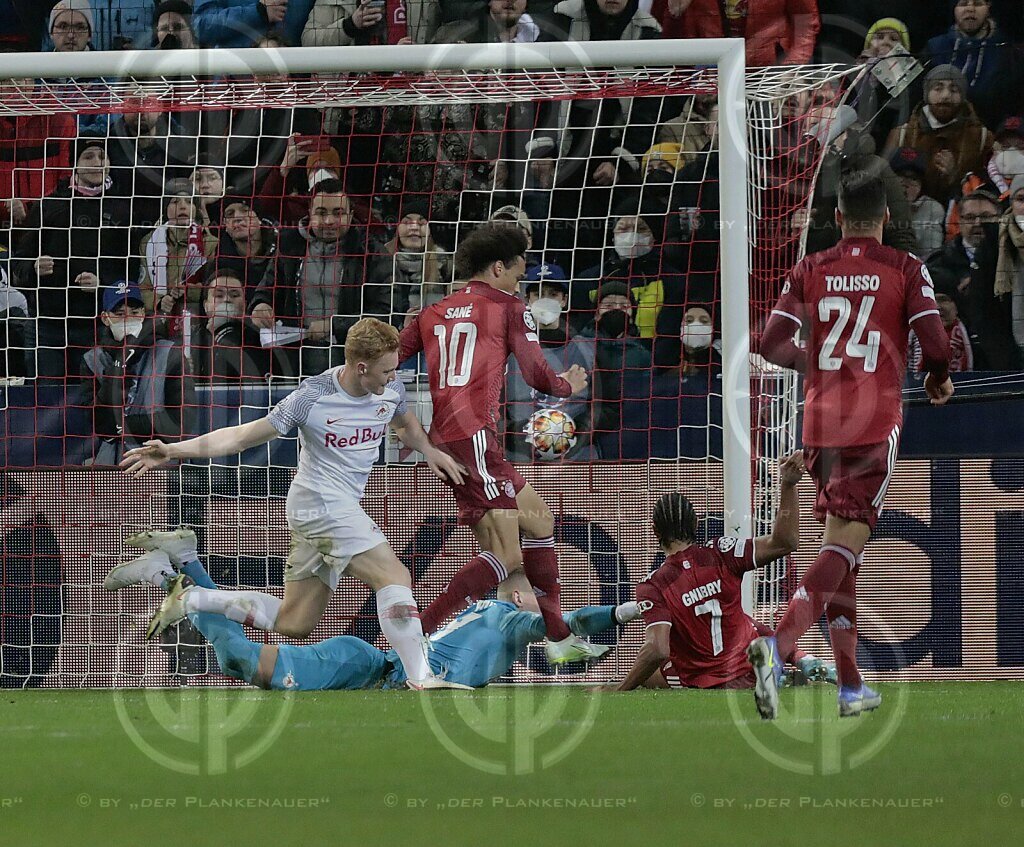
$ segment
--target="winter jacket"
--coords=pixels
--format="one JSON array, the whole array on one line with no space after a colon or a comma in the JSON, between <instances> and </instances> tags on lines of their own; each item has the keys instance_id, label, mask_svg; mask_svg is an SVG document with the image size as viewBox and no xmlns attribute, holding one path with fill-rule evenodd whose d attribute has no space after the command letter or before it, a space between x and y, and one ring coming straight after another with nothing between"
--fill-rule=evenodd
<instances>
[{"instance_id":1,"label":"winter jacket","mask_svg":"<svg viewBox=\"0 0 1024 847\"><path fill-rule=\"evenodd\" d=\"M251 304L259 286L277 255L279 234L272 221L263 218L261 230L261 253L256 256L242 256L235 243L225 231L221 231L216 261L218 268L230 268L238 274L245 288L247 304Z\"/></svg>"},{"instance_id":2,"label":"winter jacket","mask_svg":"<svg viewBox=\"0 0 1024 847\"><path fill-rule=\"evenodd\" d=\"M96 342L95 328L99 307L99 291L76 285L77 276L87 272L96 275L101 287L123 279L132 279L137 272L137 259L129 259L129 230L130 198L115 195L110 189L99 196L90 197L75 193L65 180L54 192L32 208L15 246L13 257L15 284L23 292L34 293L34 312L38 319L38 338L41 345L50 348L68 347L74 374L78 372L77 362ZM40 277L34 264L44 255L54 259L54 273Z\"/></svg>"},{"instance_id":3,"label":"winter jacket","mask_svg":"<svg viewBox=\"0 0 1024 847\"><path fill-rule=\"evenodd\" d=\"M562 160L556 179L561 186L569 184L562 170L572 172L580 182L584 171L593 171L595 160L605 159L616 164L621 159L638 159L652 145L660 114L661 98L623 98L593 100L561 101L538 126L528 147L528 153ZM553 8L557 16L556 29L570 40L581 41L597 40L592 19L600 14L595 0L564 0ZM660 26L652 16L637 9L636 0L632 1L623 13L615 19L615 29L622 28L617 41L657 39L660 34ZM592 160L586 168L575 167L572 160L583 161Z\"/></svg>"},{"instance_id":4,"label":"winter jacket","mask_svg":"<svg viewBox=\"0 0 1024 847\"><path fill-rule=\"evenodd\" d=\"M196 378L208 378L211 383L221 384L264 379L271 370L271 348L264 348L261 344L259 332L249 321L229 319L224 321L211 332L206 318L198 318L191 336L192 361Z\"/></svg>"},{"instance_id":5,"label":"winter jacket","mask_svg":"<svg viewBox=\"0 0 1024 847\"><path fill-rule=\"evenodd\" d=\"M197 38L203 47L251 47L257 39L272 29L277 29L283 32L290 43L298 45L315 0L290 0L284 19L279 23L272 26L267 18L265 6L256 0L194 0L192 22Z\"/></svg>"},{"instance_id":6,"label":"winter jacket","mask_svg":"<svg viewBox=\"0 0 1024 847\"><path fill-rule=\"evenodd\" d=\"M673 334L671 327L663 326L660 317L666 305L682 305L686 296L686 278L679 270L663 262L661 250L653 249L648 254L632 259L623 259L610 250L603 265L583 270L573 282L570 307L575 315L584 316L591 314L596 305L596 294L601 283L622 282L626 284L635 303L634 320L639 336L646 339ZM674 327L675 341L678 345L679 324ZM678 347L675 359L678 363Z\"/></svg>"},{"instance_id":7,"label":"winter jacket","mask_svg":"<svg viewBox=\"0 0 1024 847\"><path fill-rule=\"evenodd\" d=\"M372 316L387 320L392 313L391 284L392 263L383 246L372 239L367 241L360 227L351 227L340 242L323 242L315 239L309 230L307 221L302 221L296 230L284 237L277 259L269 266L254 299L254 305L265 303L271 305L276 316L308 327L311 321L332 318L332 335L337 344L343 344L349 328L361 317Z\"/></svg>"},{"instance_id":8,"label":"winter jacket","mask_svg":"<svg viewBox=\"0 0 1024 847\"><path fill-rule=\"evenodd\" d=\"M356 44L368 44L373 31L357 29L351 22L351 17L358 4L358 0L317 0L302 31L301 46L346 46ZM407 34L415 44L426 44L432 41L440 23L440 4L435 0L405 0Z\"/></svg>"},{"instance_id":9,"label":"winter jacket","mask_svg":"<svg viewBox=\"0 0 1024 847\"><path fill-rule=\"evenodd\" d=\"M926 262L937 291L949 294L956 302L960 316L969 330L975 357L975 368L982 370L1009 370L1017 366L1018 354L1012 337L1009 304L1006 299L995 296L995 281L999 247L998 224L984 224L985 236L972 258L968 256L961 237L949 242ZM959 286L966 281L962 290Z\"/></svg>"},{"instance_id":10,"label":"winter jacket","mask_svg":"<svg viewBox=\"0 0 1024 847\"><path fill-rule=\"evenodd\" d=\"M472 43L501 43L498 30L486 8L471 18L449 23L439 28L432 41L439 44ZM533 43L552 40L553 34L550 30L544 32L528 13L524 13L519 20L515 43Z\"/></svg>"},{"instance_id":11,"label":"winter jacket","mask_svg":"<svg viewBox=\"0 0 1024 847\"><path fill-rule=\"evenodd\" d=\"M893 130L886 144L886 156L902 147L914 147L923 157L926 164L922 192L943 205L958 195L961 181L967 172L983 174L991 152L992 134L979 119L970 103L965 102L958 117L948 126L932 129L925 112L923 103L916 107L909 121L904 125ZM933 159L936 153L943 149L950 149L956 161L952 176L944 176L934 166Z\"/></svg>"},{"instance_id":12,"label":"winter jacket","mask_svg":"<svg viewBox=\"0 0 1024 847\"><path fill-rule=\"evenodd\" d=\"M453 276L453 256L441 251L430 237L422 253L398 253L398 241L397 236L386 244L385 248L393 263L393 284L392 299L396 323L401 326L407 313L417 312L441 300L450 293Z\"/></svg>"},{"instance_id":13,"label":"winter jacket","mask_svg":"<svg viewBox=\"0 0 1024 847\"><path fill-rule=\"evenodd\" d=\"M745 26L746 58L748 66L756 67L786 64L810 64L821 24L816 0L749 0ZM684 30L686 38L723 38L728 31L720 0L694 0L684 14Z\"/></svg>"},{"instance_id":14,"label":"winter jacket","mask_svg":"<svg viewBox=\"0 0 1024 847\"><path fill-rule=\"evenodd\" d=\"M139 282L147 312L152 313L157 307L161 297L190 281L185 278L188 228L163 226L167 231L167 246L166 259L168 291L162 292L155 291L156 281L153 277L147 257L149 252L149 246L155 235L155 231L149 232L142 240L140 246L141 259L140 263ZM195 271L192 275L192 282L186 286L183 305L196 312L202 299L202 286L199 282L199 274ZM218 242L217 237L204 227L202 231L204 254L207 261L217 256Z\"/></svg>"},{"instance_id":15,"label":"winter jacket","mask_svg":"<svg viewBox=\"0 0 1024 847\"><path fill-rule=\"evenodd\" d=\"M77 135L77 126L74 116L64 113L46 115L16 116L0 116L0 224L11 220L7 201L18 197L28 208L32 201L53 193L61 179L69 178L71 173L71 141Z\"/></svg>"},{"instance_id":16,"label":"winter jacket","mask_svg":"<svg viewBox=\"0 0 1024 847\"><path fill-rule=\"evenodd\" d=\"M977 37L967 36L954 25L945 33L928 40L926 66L952 64L963 72L969 86L968 97L981 119L987 126L996 127L1006 116L1018 113L1024 96L1022 89L1022 56L1009 42L1009 38L990 17L984 32Z\"/></svg>"},{"instance_id":17,"label":"winter jacket","mask_svg":"<svg viewBox=\"0 0 1024 847\"><path fill-rule=\"evenodd\" d=\"M102 461L118 460L126 449L138 446L148 439L176 440L189 435L192 430L196 401L194 384L180 346L171 341L154 339L152 323L147 321L141 336L124 344L116 341L105 328L99 345L87 352L82 363L82 387L79 405L93 409L94 432L108 447L97 455L108 457Z\"/></svg>"},{"instance_id":18,"label":"winter jacket","mask_svg":"<svg viewBox=\"0 0 1024 847\"><path fill-rule=\"evenodd\" d=\"M604 433L615 432L621 428L622 404L627 384L639 378L649 378L652 365L652 354L649 342L635 335L635 327L630 326L628 334L618 338L610 338L603 335L600 326L592 320L579 335L583 343L593 344L595 349L595 366L591 388L594 400L593 419L593 432L596 439Z\"/></svg>"}]
</instances>

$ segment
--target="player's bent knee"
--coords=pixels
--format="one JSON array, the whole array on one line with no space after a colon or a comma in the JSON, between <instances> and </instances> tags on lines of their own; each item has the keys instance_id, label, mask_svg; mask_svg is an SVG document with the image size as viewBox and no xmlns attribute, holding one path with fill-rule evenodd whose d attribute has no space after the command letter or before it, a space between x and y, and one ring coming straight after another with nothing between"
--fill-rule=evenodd
<instances>
[{"instance_id":1,"label":"player's bent knee","mask_svg":"<svg viewBox=\"0 0 1024 847\"><path fill-rule=\"evenodd\" d=\"M315 627L315 622L310 622L298 619L282 619L280 615L274 629L280 634L290 638L301 639L308 637L312 632Z\"/></svg>"}]
</instances>

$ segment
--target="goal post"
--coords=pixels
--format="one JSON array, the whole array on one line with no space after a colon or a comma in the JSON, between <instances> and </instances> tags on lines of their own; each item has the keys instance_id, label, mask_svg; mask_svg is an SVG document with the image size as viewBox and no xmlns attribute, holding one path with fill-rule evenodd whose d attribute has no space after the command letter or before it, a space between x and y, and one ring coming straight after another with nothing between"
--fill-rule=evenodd
<instances>
[{"instance_id":1,"label":"goal post","mask_svg":"<svg viewBox=\"0 0 1024 847\"><path fill-rule=\"evenodd\" d=\"M628 68L639 59L635 42L545 42L533 44L500 44L410 45L384 51L376 47L301 47L297 48L55 53L44 56L47 78L100 78L115 81L107 96L92 94L89 102L76 104L79 111L113 107L120 96L115 80L125 79L158 97L173 95L174 79L191 79L208 75L258 77L262 75L309 73L331 74L470 70L585 70L589 68ZM734 178L721 181L722 342L726 361L723 369L724 423L725 532L735 535L748 535L751 529L749 317L749 262L747 182ZM646 40L641 47L644 67L717 66L721 170L727 174L747 174L747 144L745 44L742 39ZM41 57L17 54L5 57L4 77L37 76ZM181 108L212 108L225 102L213 96L209 102L190 103L184 96ZM33 104L12 102L3 110L10 114L33 112ZM312 86L308 103L332 97L330 89L319 92ZM171 90L161 91L160 84L169 79ZM538 86L538 94L554 94Z\"/></svg>"},{"instance_id":2,"label":"goal post","mask_svg":"<svg viewBox=\"0 0 1024 847\"><path fill-rule=\"evenodd\" d=\"M679 134L704 139L702 148L685 153L696 171L685 178L694 200L675 201L665 215L688 242L683 277L711 276L713 296L691 298L709 309L720 328L720 377L707 370L707 389L675 388L677 396L629 395L629 383L656 380L619 365L621 428L629 426L649 450L614 452L551 466L536 458L523 471L558 515L567 603L621 602L657 557L649 535L650 505L662 492L685 489L716 532L745 536L765 533L777 507L776 462L796 440L796 380L750 355L785 273L801 257L805 219L823 152L823 137L859 68L836 65L747 69L741 38L690 41L582 42L142 51L5 55L0 72L0 117L214 113L243 110L314 110L326 120L332 110L366 110L379 120L353 131L348 153L371 173L365 206L381 199L444 195L456 209L450 227L456 238L493 212L493 203L467 213L466 198L475 193L513 195L521 213L529 189L487 189L473 147L491 128L474 128L460 160L443 160L463 180L421 188L380 184L377 151L385 149L379 113L394 108L437 110L530 104L564 105L618 99L623 105L622 137L641 122L631 104L638 99L717 98L718 113L705 135L693 131L704 119L692 112L679 115ZM133 551L120 548L120 539L147 519L157 524L186 523L202 528L201 549L222 564L227 584L264 588L278 584L284 541L281 492L294 465L294 442L281 453L261 447L234 464L191 464L130 482L111 469L42 457L34 465L18 422L29 418L31 398L4 395L11 445L4 470L14 496L0 516L3 534L44 523L55 539L44 544L33 527L16 564L32 569L28 589L63 581L66 589L45 602L34 594L26 608L0 609L5 651L0 657L0 688L12 679L45 685L168 684L169 674L137 632L154 603L154 590L107 596L100 587L105 569ZM367 491L367 511L384 527L394 547L432 591L464 560L472 540L436 513L447 493L390 447L384 467L375 470ZM250 420L280 396L281 380L271 379L251 391L213 387L198 427ZM744 606L758 617L771 621L787 571L784 561L744 583ZM326 636L351 631L380 640L380 632L358 628L372 602L364 592L333 601ZM583 219L560 218L566 253L607 253L618 204L609 199L597 218L608 219L597 244L583 242ZM635 633L623 635L617 659L577 677L594 680L621 673L640 646ZM51 643L31 621L38 615L62 620L63 634ZM539 681L549 673L534 661L515 666L513 681ZM627 167L642 200L648 187L638 149ZM409 386L416 413L428 412L421 372ZM421 166L408 143L395 167L407 175ZM692 258L698 246L711 246L716 265L710 272ZM422 131L444 134L456 119L445 113ZM655 413L662 399L678 402L664 423ZM569 296L586 268L569 269ZM400 323L402 315L364 312Z\"/></svg>"}]
</instances>

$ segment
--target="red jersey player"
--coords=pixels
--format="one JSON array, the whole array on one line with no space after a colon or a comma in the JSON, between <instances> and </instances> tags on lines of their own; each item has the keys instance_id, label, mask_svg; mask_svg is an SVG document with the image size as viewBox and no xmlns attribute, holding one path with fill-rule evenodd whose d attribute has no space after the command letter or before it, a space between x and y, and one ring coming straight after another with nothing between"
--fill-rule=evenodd
<instances>
[{"instance_id":1,"label":"red jersey player","mask_svg":"<svg viewBox=\"0 0 1024 847\"><path fill-rule=\"evenodd\" d=\"M823 547L794 594L774 637L759 638L751 644L749 655L756 672L755 699L762 718L771 719L777 715L781 657L793 649L801 635L826 611L839 677L839 714L844 717L879 707L881 696L863 684L856 663L856 579L864 548L880 513L898 451L902 418L902 388L909 331L912 325L920 342L926 376L925 389L934 404L944 404L954 392L948 376L949 342L941 321L928 271L916 257L881 245L883 228L889 219L882 178L855 171L842 177L836 218L844 237L835 247L804 259L792 271L765 329L760 352L769 362L806 372L803 434L805 462L818 490L814 515L825 524ZM792 338L807 320L807 350L798 349Z\"/></svg>"},{"instance_id":2,"label":"red jersey player","mask_svg":"<svg viewBox=\"0 0 1024 847\"><path fill-rule=\"evenodd\" d=\"M519 280L525 275L526 236L519 227L487 223L461 242L455 256L458 277L471 280L467 286L422 311L401 334L401 361L423 350L426 359L433 409L430 439L469 469L466 482L453 486L461 523L471 526L482 552L458 572L443 593L421 614L424 631L430 633L453 613L480 598L512 572L522 569L537 593L548 634L547 656L554 663L597 658L609 648L590 644L571 633L562 617L552 514L543 501L505 457L497 437L496 420L509 355L515 355L527 383L544 394L566 397L587 387L587 375L578 365L556 376L541 353L536 323L518 295ZM520 548L520 529L525 539Z\"/></svg>"},{"instance_id":3,"label":"red jersey player","mask_svg":"<svg viewBox=\"0 0 1024 847\"><path fill-rule=\"evenodd\" d=\"M754 672L745 652L760 630L742 609L741 590L743 574L793 552L799 546L799 515L796 487L803 474L803 462L799 454L793 454L782 462L780 507L770 535L755 539L727 537L713 539L703 546L696 543L697 516L690 502L680 493L665 494L656 502L653 518L654 530L667 557L664 563L636 587L636 598L647 626L645 641L629 674L613 690L631 690L640 686L660 688L752 688L755 683ZM822 668L822 663L810 656L796 657L804 668Z\"/></svg>"}]
</instances>

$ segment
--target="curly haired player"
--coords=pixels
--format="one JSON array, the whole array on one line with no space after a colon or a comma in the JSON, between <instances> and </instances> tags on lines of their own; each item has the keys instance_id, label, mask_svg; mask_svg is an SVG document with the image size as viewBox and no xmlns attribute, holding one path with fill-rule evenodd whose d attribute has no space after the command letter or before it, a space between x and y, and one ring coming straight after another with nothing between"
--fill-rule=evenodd
<instances>
[{"instance_id":1,"label":"curly haired player","mask_svg":"<svg viewBox=\"0 0 1024 847\"><path fill-rule=\"evenodd\" d=\"M642 686L653 688L754 688L755 674L746 654L748 646L763 630L744 611L740 600L743 575L792 552L799 546L799 515L796 488L804 469L800 454L793 454L782 461L780 506L770 535L757 538L720 537L701 545L697 543L697 516L689 500L677 491L661 496L653 512L653 529L667 558L663 564L636 587L636 598L647 627L645 642L624 681L607 688L624 691ZM831 668L817 658L798 651L787 657L809 679L829 679Z\"/></svg>"},{"instance_id":2,"label":"curly haired player","mask_svg":"<svg viewBox=\"0 0 1024 847\"><path fill-rule=\"evenodd\" d=\"M481 226L461 242L455 256L457 276L470 281L465 287L422 311L401 334L401 361L423 351L426 358L433 409L430 439L468 469L467 479L453 485L461 523L471 526L482 552L457 572L443 593L422 613L423 628L428 633L469 603L479 599L511 573L522 569L537 593L548 636L546 652L552 664L600 657L608 648L590 644L571 632L562 618L558 569L554 546L554 518L545 503L505 457L497 436L496 421L508 357L515 355L526 383L544 394L562 397L584 390L588 382L585 372L577 365L557 376L541 353L535 320L517 293L525 272L526 234L517 226L494 223Z\"/></svg>"}]
</instances>

